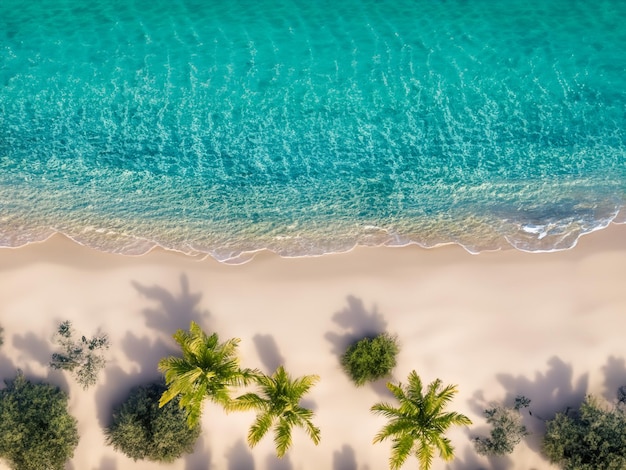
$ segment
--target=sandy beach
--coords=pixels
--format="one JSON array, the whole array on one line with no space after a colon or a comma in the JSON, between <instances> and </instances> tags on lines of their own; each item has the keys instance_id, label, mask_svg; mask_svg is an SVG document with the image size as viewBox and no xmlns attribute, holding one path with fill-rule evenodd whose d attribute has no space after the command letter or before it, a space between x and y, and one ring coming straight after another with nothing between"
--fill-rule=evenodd
<instances>
[{"instance_id":1,"label":"sandy beach","mask_svg":"<svg viewBox=\"0 0 626 470\"><path fill-rule=\"evenodd\" d=\"M545 469L552 468L538 452L543 418L576 404L588 393L614 399L617 387L626 383L624 336L626 329L626 226L613 226L583 237L572 251L537 254L508 251L471 255L456 245L427 250L416 247L356 249L349 253L287 260L264 252L245 265L232 266L158 250L139 258L105 254L79 246L61 236L22 248L0 250L0 324L4 329L4 344L0 349L0 376L10 378L19 367L29 376L54 383L70 393L70 412L78 419L81 438L70 467L76 470L203 469L334 469L386 469L390 445L371 443L384 420L369 413L370 405L390 398L382 383L355 389L339 366L338 355L353 338L375 329L396 334L402 347L393 379L403 381L415 369L426 383L438 378L458 385L459 391L450 408L470 416L474 425L448 433L456 448L456 459L448 464L436 459L434 469ZM222 338L239 337L242 366L257 367L268 373L282 363L292 375L318 374L321 378L306 401L316 411L314 422L321 428L322 440L316 448L300 430L295 433L293 448L282 461L273 457L273 442L269 436L251 451L244 441L254 413L226 413L207 402L202 420L203 432L194 453L168 466L134 461L106 446L101 428L109 422L112 406L126 397L130 387L160 377L155 365L162 356L177 352L171 334L178 328L188 328L191 319ZM70 319L77 331L89 335L100 329L111 337L107 366L96 386L84 392L70 377L47 367L54 348L51 338L60 320ZM532 434L507 458L489 460L476 455L469 439L486 431L482 410L491 402L511 401L519 393L531 398L533 415L524 419ZM410 460L404 468L417 468L416 460Z\"/></svg>"}]
</instances>

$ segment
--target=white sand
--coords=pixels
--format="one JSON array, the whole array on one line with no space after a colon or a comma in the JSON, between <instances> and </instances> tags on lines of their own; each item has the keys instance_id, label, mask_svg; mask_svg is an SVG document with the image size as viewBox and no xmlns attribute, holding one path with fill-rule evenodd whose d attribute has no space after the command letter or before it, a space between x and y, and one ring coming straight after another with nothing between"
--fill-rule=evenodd
<instances>
[{"instance_id":1,"label":"white sand","mask_svg":"<svg viewBox=\"0 0 626 470\"><path fill-rule=\"evenodd\" d=\"M318 374L322 378L307 400L316 410L315 422L322 430L322 442L316 448L302 432L295 432L293 448L281 462L274 458L271 436L251 451L244 442L253 413L225 414L213 404L204 407L203 432L195 453L163 469L386 469L390 445L370 443L384 420L369 413L370 405L388 396L381 384L356 389L341 371L336 351L350 336L378 326L398 335L402 348L394 377L403 381L414 368L427 383L437 378L460 387L451 408L470 416L475 425L450 432L458 457L448 465L437 459L433 469L551 469L538 453L539 435L530 436L508 459L489 461L475 455L468 437L485 429L481 411L488 402L509 399L522 392L533 400L532 413L543 417L578 401L588 392L613 399L617 387L626 383L624 335L626 330L626 226L614 226L583 238L573 251L545 254L528 254L512 251L471 255L456 246L427 250L416 248L359 249L347 254L305 259L283 259L264 253L246 265L230 266L159 251L137 258L101 254L78 246L61 237L15 250L0 250L0 325L4 327L5 344L0 348L0 377L12 377L17 366L31 377L42 377L69 390L71 413L78 418L81 438L70 467L77 470L150 469L162 466L131 460L105 446L100 424L109 420L111 404L125 397L130 386L158 377L155 364L169 350L176 351L170 334L194 320L223 338L240 337L242 365L269 370L282 362L293 375ZM99 327L111 336L108 366L97 386L84 393L68 375L51 371L47 365L54 346L50 340L59 321L69 318L79 332L90 335ZM541 421L528 416L530 430L541 430ZM410 459L405 468L417 468L416 461Z\"/></svg>"}]
</instances>

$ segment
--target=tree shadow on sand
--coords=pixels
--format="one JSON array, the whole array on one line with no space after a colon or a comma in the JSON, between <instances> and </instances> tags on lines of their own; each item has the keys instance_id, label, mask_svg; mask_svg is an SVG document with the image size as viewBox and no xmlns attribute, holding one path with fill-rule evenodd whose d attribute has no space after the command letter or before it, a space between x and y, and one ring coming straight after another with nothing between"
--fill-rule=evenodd
<instances>
[{"instance_id":1,"label":"tree shadow on sand","mask_svg":"<svg viewBox=\"0 0 626 470\"><path fill-rule=\"evenodd\" d=\"M122 404L129 395L131 389L136 386L144 384L139 376L133 373L129 373L125 371L117 365L111 365L106 369L103 380L101 380L95 394L95 400L97 411L97 417L101 427L105 428L111 425L113 410Z\"/></svg>"},{"instance_id":2,"label":"tree shadow on sand","mask_svg":"<svg viewBox=\"0 0 626 470\"><path fill-rule=\"evenodd\" d=\"M185 470L208 470L212 468L211 461L211 455L205 445L204 439L205 437L203 433L196 442L192 453L184 457L185 465Z\"/></svg>"},{"instance_id":3,"label":"tree shadow on sand","mask_svg":"<svg viewBox=\"0 0 626 470\"><path fill-rule=\"evenodd\" d=\"M364 307L362 300L351 295L347 297L348 306L342 310L333 315L332 320L346 331L342 335L334 332L326 332L325 337L333 346L332 352L340 358L348 347L355 342L365 337L374 337L384 332L386 328L387 324L380 313L379 314L375 305L370 312Z\"/></svg>"},{"instance_id":4,"label":"tree shadow on sand","mask_svg":"<svg viewBox=\"0 0 626 470\"><path fill-rule=\"evenodd\" d=\"M285 358L281 355L274 338L270 335L265 335L257 334L253 336L253 341L260 359L268 374L272 374L277 368L285 363Z\"/></svg>"},{"instance_id":5,"label":"tree shadow on sand","mask_svg":"<svg viewBox=\"0 0 626 470\"><path fill-rule=\"evenodd\" d=\"M347 307L333 315L332 320L340 326L345 332L341 334L332 331L325 334L325 338L332 344L332 353L336 355L339 361L349 346L364 338L373 338L386 331L387 324L382 315L377 310L375 304L369 312L365 307L362 300L351 295L347 297ZM392 375L369 383L367 384L379 395L385 397L391 397L393 396L386 386L387 382L398 382Z\"/></svg>"},{"instance_id":6,"label":"tree shadow on sand","mask_svg":"<svg viewBox=\"0 0 626 470\"><path fill-rule=\"evenodd\" d=\"M4 380L14 376L16 370L14 365L10 358L5 354L2 347L4 342L4 330L0 326L0 387L2 387Z\"/></svg>"},{"instance_id":7,"label":"tree shadow on sand","mask_svg":"<svg viewBox=\"0 0 626 470\"><path fill-rule=\"evenodd\" d=\"M588 384L588 374L583 375L574 381L572 366L567 364L555 356L548 360L548 371L544 374L536 371L534 380L519 376L515 377L509 374L498 374L497 378L506 390L506 395L502 402L509 404L514 402L516 396L522 395L532 400L528 413L522 413L525 426L531 434L526 439L528 446L540 454L541 438L545 431L545 421L553 419L558 412L565 412L569 409L578 409L584 400L587 392Z\"/></svg>"},{"instance_id":8,"label":"tree shadow on sand","mask_svg":"<svg viewBox=\"0 0 626 470\"><path fill-rule=\"evenodd\" d=\"M333 470L357 470L357 464L354 450L350 445L344 444L340 450L333 452Z\"/></svg>"},{"instance_id":9,"label":"tree shadow on sand","mask_svg":"<svg viewBox=\"0 0 626 470\"><path fill-rule=\"evenodd\" d=\"M128 331L121 341L121 346L128 359L138 367L137 374L143 380L147 382L157 380L163 376L158 369L158 364L161 359L173 355L180 355L180 350L175 348L159 338L152 340L148 337L140 338L129 332Z\"/></svg>"},{"instance_id":10,"label":"tree shadow on sand","mask_svg":"<svg viewBox=\"0 0 626 470\"><path fill-rule=\"evenodd\" d=\"M125 401L131 389L136 386L149 384L163 380L163 376L157 367L160 359L177 353L161 339L151 340L147 338L138 338L133 333L127 332L120 342L121 348L133 365L132 369L128 373L115 364L108 367L105 374L105 379L98 388L96 395L96 404L98 411L98 416L101 426L108 426L111 422L113 409Z\"/></svg>"},{"instance_id":11,"label":"tree shadow on sand","mask_svg":"<svg viewBox=\"0 0 626 470\"><path fill-rule=\"evenodd\" d=\"M228 461L228 470L255 470L255 462L252 454L243 440L238 440L235 444L226 454Z\"/></svg>"},{"instance_id":12,"label":"tree shadow on sand","mask_svg":"<svg viewBox=\"0 0 626 470\"><path fill-rule=\"evenodd\" d=\"M607 359L607 364L602 368L605 376L605 380L604 384L605 388L603 395L609 402L614 403L618 398L618 391L621 387L626 386L626 363L624 358L619 358L612 356Z\"/></svg>"},{"instance_id":13,"label":"tree shadow on sand","mask_svg":"<svg viewBox=\"0 0 626 470\"><path fill-rule=\"evenodd\" d=\"M285 457L279 458L273 454L267 455L265 468L268 470L293 470L293 465L290 460L288 455L283 456Z\"/></svg>"},{"instance_id":14,"label":"tree shadow on sand","mask_svg":"<svg viewBox=\"0 0 626 470\"><path fill-rule=\"evenodd\" d=\"M512 460L507 457L494 457L486 458L487 463L480 459L478 455L470 448L466 448L463 457L455 457L453 461L446 465L446 470L510 470L514 468L514 464Z\"/></svg>"},{"instance_id":15,"label":"tree shadow on sand","mask_svg":"<svg viewBox=\"0 0 626 470\"><path fill-rule=\"evenodd\" d=\"M192 320L202 326L203 320L210 316L207 310L201 311L198 307L202 297L202 293L191 293L189 289L189 282L186 275L182 274L180 278L181 290L180 294L173 294L166 289L157 285L149 286L145 286L136 281L132 281L132 284L138 292L148 299L157 303L157 308L146 308L142 312L145 317L147 326L160 332L170 338L178 329L188 330Z\"/></svg>"},{"instance_id":16,"label":"tree shadow on sand","mask_svg":"<svg viewBox=\"0 0 626 470\"><path fill-rule=\"evenodd\" d=\"M4 354L0 353L0 387L1 387L5 379L9 379L15 376L16 370L15 366L11 360Z\"/></svg>"},{"instance_id":17,"label":"tree shadow on sand","mask_svg":"<svg viewBox=\"0 0 626 470\"><path fill-rule=\"evenodd\" d=\"M45 368L47 374L43 378L38 374L34 373L28 366L23 369L24 374L27 378L39 381L42 380L58 387L65 392L69 394L69 384L66 375L63 371L50 368L51 356L54 351L51 346L49 341L36 336L32 333L28 333L22 336L18 335L14 335L12 339L12 345L26 357L24 358L33 360Z\"/></svg>"},{"instance_id":18,"label":"tree shadow on sand","mask_svg":"<svg viewBox=\"0 0 626 470\"><path fill-rule=\"evenodd\" d=\"M103 457L99 465L92 470L117 470L117 463L115 459L111 457Z\"/></svg>"}]
</instances>

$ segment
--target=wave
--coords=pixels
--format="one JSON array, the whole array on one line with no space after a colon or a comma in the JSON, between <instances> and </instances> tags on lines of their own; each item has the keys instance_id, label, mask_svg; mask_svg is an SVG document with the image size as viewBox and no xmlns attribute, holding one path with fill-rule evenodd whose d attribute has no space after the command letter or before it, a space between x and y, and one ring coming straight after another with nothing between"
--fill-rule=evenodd
<instances>
[{"instance_id":1,"label":"wave","mask_svg":"<svg viewBox=\"0 0 626 470\"><path fill-rule=\"evenodd\" d=\"M237 265L249 262L262 252L270 252L285 258L314 257L348 252L358 247L396 247L415 246L425 249L435 249L443 246L458 245L471 254L507 250L511 249L531 253L555 252L574 249L581 237L606 228L612 224L626 224L626 209L619 207L602 219L588 220L571 218L558 220L553 217L533 218L503 221L503 226L508 225L507 234L494 238L492 233L488 238L491 244L486 246L484 240L468 243L453 237L445 238L411 236L393 232L378 226L364 225L359 228L359 235L350 240L343 239L336 243L325 241L316 244L313 238L306 240L278 236L266 244L251 240L246 246L231 245L202 248L190 241L177 245L144 237L122 236L116 232L91 226L84 228L81 234L70 233L52 228L35 232L22 231L12 236L6 233L0 235L0 248L16 249L36 243L41 243L56 235L60 234L80 245L102 252L127 256L144 256L157 249L178 253L199 260L211 258L220 263ZM471 232L465 224L466 235ZM475 230L472 236L479 236Z\"/></svg>"}]
</instances>

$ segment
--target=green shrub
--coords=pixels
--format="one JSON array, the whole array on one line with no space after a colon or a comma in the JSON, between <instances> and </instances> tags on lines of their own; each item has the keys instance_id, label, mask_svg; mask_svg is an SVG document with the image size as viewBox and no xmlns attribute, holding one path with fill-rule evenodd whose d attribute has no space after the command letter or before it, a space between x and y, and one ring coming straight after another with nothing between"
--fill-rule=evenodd
<instances>
[{"instance_id":1,"label":"green shrub","mask_svg":"<svg viewBox=\"0 0 626 470\"><path fill-rule=\"evenodd\" d=\"M105 431L107 443L135 460L146 460L164 462L172 462L184 454L192 451L194 444L200 433L200 425L189 428L187 424L185 411L179 407L179 399L175 398L159 409L159 401L166 388L163 383L154 383L149 385L134 388L127 399L113 414L113 422Z\"/></svg>"},{"instance_id":2,"label":"green shrub","mask_svg":"<svg viewBox=\"0 0 626 470\"><path fill-rule=\"evenodd\" d=\"M530 400L525 397L521 396L516 398L514 408L509 408L499 405L484 411L488 423L492 425L492 429L488 438L480 437L474 440L476 451L482 455L505 455L513 452L515 447L528 433L527 429L522 423L522 417L518 409L526 407L530 404Z\"/></svg>"},{"instance_id":3,"label":"green shrub","mask_svg":"<svg viewBox=\"0 0 626 470\"><path fill-rule=\"evenodd\" d=\"M554 419L547 422L545 435L543 443L543 451L550 461L557 464L564 469L573 470L626 469L626 409L621 405L610 407L601 405L599 401L592 396L588 396L581 406L579 410L573 413L558 413Z\"/></svg>"},{"instance_id":4,"label":"green shrub","mask_svg":"<svg viewBox=\"0 0 626 470\"><path fill-rule=\"evenodd\" d=\"M341 363L345 371L357 386L363 386L366 382L379 379L389 375L396 364L396 357L399 350L397 339L387 333L382 333L372 338L366 337L356 342L349 347L341 358Z\"/></svg>"},{"instance_id":5,"label":"green shrub","mask_svg":"<svg viewBox=\"0 0 626 470\"><path fill-rule=\"evenodd\" d=\"M68 412L67 407L68 399L66 394L57 387L47 384L34 384L28 381L19 370L14 380L5 380L6 388L0 391L0 458L6 459L10 467L17 470L63 470L68 459L72 457L79 440L76 420Z\"/></svg>"},{"instance_id":6,"label":"green shrub","mask_svg":"<svg viewBox=\"0 0 626 470\"><path fill-rule=\"evenodd\" d=\"M73 336L74 334L70 321L64 321L59 326L56 335L56 341L63 349L63 353L53 353L50 365L53 369L59 369L71 371L78 383L85 389L96 384L98 373L105 367L106 363L105 359L98 351L103 349L105 350L109 348L109 343L108 336L101 332L89 340L83 335L80 340L74 340Z\"/></svg>"}]
</instances>

